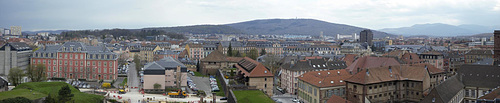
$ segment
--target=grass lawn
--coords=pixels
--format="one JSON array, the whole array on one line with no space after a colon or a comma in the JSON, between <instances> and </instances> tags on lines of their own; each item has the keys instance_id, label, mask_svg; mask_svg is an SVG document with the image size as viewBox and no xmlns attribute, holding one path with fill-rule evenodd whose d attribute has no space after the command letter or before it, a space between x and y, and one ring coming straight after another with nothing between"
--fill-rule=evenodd
<instances>
[{"instance_id":1,"label":"grass lawn","mask_svg":"<svg viewBox=\"0 0 500 103\"><path fill-rule=\"evenodd\" d=\"M225 93L223 87L222 89L221 83L224 83L222 81L217 78L216 77L217 81L217 84L219 88L220 91L215 93L217 94L215 95L225 97Z\"/></svg>"},{"instance_id":2,"label":"grass lawn","mask_svg":"<svg viewBox=\"0 0 500 103\"><path fill-rule=\"evenodd\" d=\"M193 71L195 75L193 76L204 77L209 77L207 76L195 71Z\"/></svg>"},{"instance_id":3,"label":"grass lawn","mask_svg":"<svg viewBox=\"0 0 500 103\"><path fill-rule=\"evenodd\" d=\"M274 103L274 101L261 91L259 90L235 90L237 91L233 91L233 92L236 97L238 103Z\"/></svg>"},{"instance_id":4,"label":"grass lawn","mask_svg":"<svg viewBox=\"0 0 500 103\"><path fill-rule=\"evenodd\" d=\"M75 103L83 103L96 102L100 101L105 97L103 96L97 95L84 93L79 91L79 90L64 82L31 82L27 83L24 83L17 86L13 91L16 90L21 90L30 88L37 92L43 93L47 95L49 94L56 98L57 98L59 90L60 90L62 86L66 86L67 84L70 88L73 95L74 93L73 101L74 99ZM0 95L4 93L2 92L1 92ZM22 94L25 95L30 95L28 94Z\"/></svg>"},{"instance_id":5,"label":"grass lawn","mask_svg":"<svg viewBox=\"0 0 500 103\"><path fill-rule=\"evenodd\" d=\"M31 100L33 100L48 96L48 95L43 93L34 91L30 92L30 90L26 89L16 89L16 90L1 92L0 93L0 100L11 98L19 97L23 97L27 98Z\"/></svg>"}]
</instances>

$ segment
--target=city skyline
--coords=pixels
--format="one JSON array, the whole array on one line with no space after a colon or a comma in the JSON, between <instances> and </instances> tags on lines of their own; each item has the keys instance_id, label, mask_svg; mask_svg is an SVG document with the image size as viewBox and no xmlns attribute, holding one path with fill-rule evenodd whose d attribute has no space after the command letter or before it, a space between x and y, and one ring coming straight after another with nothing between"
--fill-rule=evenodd
<instances>
[{"instance_id":1,"label":"city skyline","mask_svg":"<svg viewBox=\"0 0 500 103\"><path fill-rule=\"evenodd\" d=\"M344 24L373 29L377 29L403 27L407 27L416 24L441 23L454 25L471 24L487 26L494 26L493 22L500 22L500 20L495 18L500 17L500 0L466 1L468 0L434 1L376 1L366 0L344 1L326 1L322 0L314 1L251 1L225 1L221 0L207 2L207 1L192 0L188 1L75 1L59 1L0 1L0 11L4 16L0 17L0 27L6 28L12 26L22 26L23 31L52 30L71 30L94 29L110 29L114 28L135 29L149 27L166 27L196 25L207 24L226 24L261 19L267 19L280 18L284 19L297 18L301 18L316 19L334 23Z\"/></svg>"}]
</instances>

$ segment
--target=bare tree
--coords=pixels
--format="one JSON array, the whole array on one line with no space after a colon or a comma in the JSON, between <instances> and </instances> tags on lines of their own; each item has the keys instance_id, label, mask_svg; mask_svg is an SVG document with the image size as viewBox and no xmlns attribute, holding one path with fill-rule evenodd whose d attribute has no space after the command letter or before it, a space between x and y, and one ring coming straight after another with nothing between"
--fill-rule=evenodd
<instances>
[{"instance_id":1,"label":"bare tree","mask_svg":"<svg viewBox=\"0 0 500 103\"><path fill-rule=\"evenodd\" d=\"M263 63L272 73L276 73L276 72L279 67L278 61L280 60L280 57L276 56L278 55L270 54L270 53L264 56L266 57L263 58L264 62Z\"/></svg>"},{"instance_id":2,"label":"bare tree","mask_svg":"<svg viewBox=\"0 0 500 103\"><path fill-rule=\"evenodd\" d=\"M13 67L15 68L11 68L9 71L8 80L9 78L10 83L12 83L12 85L16 86L21 83L22 79L25 75L24 71L18 68L19 67Z\"/></svg>"},{"instance_id":3,"label":"bare tree","mask_svg":"<svg viewBox=\"0 0 500 103\"><path fill-rule=\"evenodd\" d=\"M45 80L46 78L45 72L46 66L43 64L38 64L34 66L32 65L28 66L27 70L27 74L28 78L30 78L32 82L40 82Z\"/></svg>"}]
</instances>

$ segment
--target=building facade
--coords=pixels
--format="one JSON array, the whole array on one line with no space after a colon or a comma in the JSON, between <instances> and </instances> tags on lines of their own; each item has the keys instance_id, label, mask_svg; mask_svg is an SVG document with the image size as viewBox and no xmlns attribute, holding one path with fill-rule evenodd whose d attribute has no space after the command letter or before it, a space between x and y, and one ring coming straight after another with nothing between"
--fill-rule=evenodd
<instances>
[{"instance_id":1,"label":"building facade","mask_svg":"<svg viewBox=\"0 0 500 103\"><path fill-rule=\"evenodd\" d=\"M17 67L24 70L25 69L27 68L30 62L30 56L32 53L32 48L28 45L26 43L20 42L10 42L12 43L7 43L3 45L0 49L0 76L8 76L11 68Z\"/></svg>"},{"instance_id":2,"label":"building facade","mask_svg":"<svg viewBox=\"0 0 500 103\"><path fill-rule=\"evenodd\" d=\"M145 64L144 79L143 88L145 92L164 92L165 88L187 87L187 67L183 64L177 60L171 57L166 57L158 61L152 62L151 62L146 65ZM154 86L156 84L160 84L162 86L159 88L155 89Z\"/></svg>"},{"instance_id":3,"label":"building facade","mask_svg":"<svg viewBox=\"0 0 500 103\"><path fill-rule=\"evenodd\" d=\"M46 46L39 49L32 54L31 62L33 65L42 64L46 65L46 74L48 78L54 77L70 79L76 79L99 80L115 80L117 77L118 59L118 55L107 48L103 46L88 46L83 43L79 42L66 42L65 44L59 45Z\"/></svg>"},{"instance_id":4,"label":"building facade","mask_svg":"<svg viewBox=\"0 0 500 103\"><path fill-rule=\"evenodd\" d=\"M351 77L352 75L344 69L340 69L338 70L316 71L308 72L304 74L299 77L298 86L298 94L297 96L303 100L308 102L311 103L324 103L328 101L331 96L335 95L344 98L345 96L345 84L344 80L345 80Z\"/></svg>"},{"instance_id":5,"label":"building facade","mask_svg":"<svg viewBox=\"0 0 500 103\"><path fill-rule=\"evenodd\" d=\"M282 64L279 68L280 72L281 72L280 79L280 84L281 88L286 88L286 92L290 94L297 94L298 84L298 77L299 77L305 73L313 71L323 71L330 70L345 69L347 66L344 61L328 60L325 59L321 57L306 57L305 59L299 60L295 58L287 62Z\"/></svg>"},{"instance_id":6,"label":"building facade","mask_svg":"<svg viewBox=\"0 0 500 103\"><path fill-rule=\"evenodd\" d=\"M18 35L18 36L22 35L22 27L20 26L11 26L10 29L10 34L13 35Z\"/></svg>"},{"instance_id":7,"label":"building facade","mask_svg":"<svg viewBox=\"0 0 500 103\"><path fill-rule=\"evenodd\" d=\"M377 67L368 69L364 69L350 78L345 80L346 84L346 90L347 100L357 103L366 103L365 99L366 100L376 103L393 102L393 103L406 102L420 102L423 98L424 92L428 91L430 87L430 79L428 71L422 66L414 66L404 65L402 66L393 66Z\"/></svg>"},{"instance_id":8,"label":"building facade","mask_svg":"<svg viewBox=\"0 0 500 103\"><path fill-rule=\"evenodd\" d=\"M371 46L373 46L373 41L372 43L373 38L373 34L371 30L364 30L360 32L360 41L358 42L363 43L367 43Z\"/></svg>"}]
</instances>

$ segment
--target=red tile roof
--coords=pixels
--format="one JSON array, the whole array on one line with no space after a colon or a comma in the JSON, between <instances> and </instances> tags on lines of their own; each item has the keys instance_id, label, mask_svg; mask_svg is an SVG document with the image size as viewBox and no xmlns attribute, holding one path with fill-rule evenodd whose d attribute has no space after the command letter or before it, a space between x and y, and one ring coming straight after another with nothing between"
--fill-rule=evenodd
<instances>
[{"instance_id":1,"label":"red tile roof","mask_svg":"<svg viewBox=\"0 0 500 103\"><path fill-rule=\"evenodd\" d=\"M352 76L352 74L351 74L344 69L340 69L338 70L334 70L320 71L316 71L308 72L302 75L297 79L299 79L310 84L320 88L325 87L346 86L344 81Z\"/></svg>"},{"instance_id":2,"label":"red tile roof","mask_svg":"<svg viewBox=\"0 0 500 103\"><path fill-rule=\"evenodd\" d=\"M359 58L346 68L348 72L357 73L357 69L359 68L360 70L368 68L371 68L385 66L389 66L400 65L400 64L396 59L388 57L376 57L367 56Z\"/></svg>"},{"instance_id":3,"label":"red tile roof","mask_svg":"<svg viewBox=\"0 0 500 103\"><path fill-rule=\"evenodd\" d=\"M346 63L346 65L350 66L356 59L356 56L358 55L352 54L346 54L344 58L343 57L343 61L347 62Z\"/></svg>"},{"instance_id":4,"label":"red tile roof","mask_svg":"<svg viewBox=\"0 0 500 103\"><path fill-rule=\"evenodd\" d=\"M415 53L407 53L403 55L401 59L403 61L407 64L411 64L423 62L423 60L419 58L419 56Z\"/></svg>"},{"instance_id":5,"label":"red tile roof","mask_svg":"<svg viewBox=\"0 0 500 103\"><path fill-rule=\"evenodd\" d=\"M364 69L350 78L345 81L352 82L362 84L370 84L383 82L399 80L405 80L422 81L427 76L428 78L428 73L424 66L412 65L403 65L399 66L389 66L372 68L368 69Z\"/></svg>"},{"instance_id":6,"label":"red tile roof","mask_svg":"<svg viewBox=\"0 0 500 103\"><path fill-rule=\"evenodd\" d=\"M244 57L239 63L235 65L238 70L245 74L244 75L244 76L253 77L271 77L273 76L272 72L267 69L263 64L256 61L250 58L246 57Z\"/></svg>"},{"instance_id":7,"label":"red tile roof","mask_svg":"<svg viewBox=\"0 0 500 103\"><path fill-rule=\"evenodd\" d=\"M425 66L423 67L427 66L427 68L430 74L434 74L445 73L445 71L436 67L436 66L426 63L423 63L419 64L415 64L419 66Z\"/></svg>"},{"instance_id":8,"label":"red tile roof","mask_svg":"<svg viewBox=\"0 0 500 103\"><path fill-rule=\"evenodd\" d=\"M352 103L352 102L345 99L341 97L336 95L332 95L327 101L327 103Z\"/></svg>"}]
</instances>

